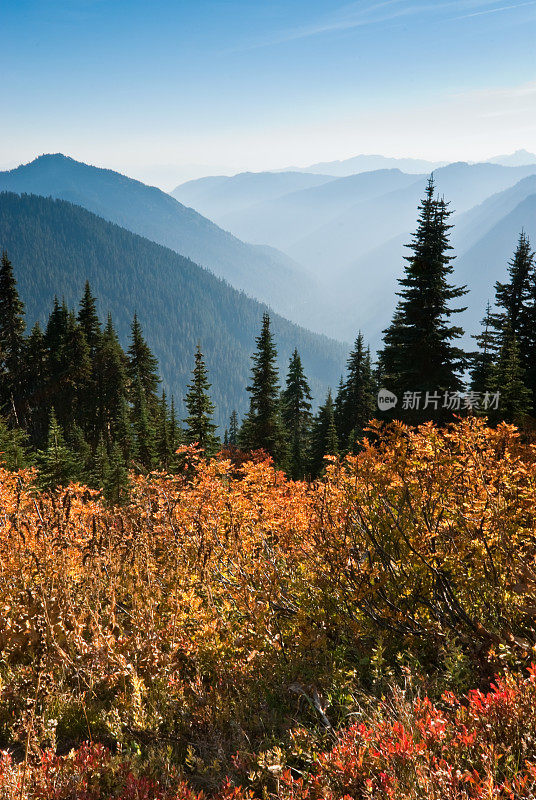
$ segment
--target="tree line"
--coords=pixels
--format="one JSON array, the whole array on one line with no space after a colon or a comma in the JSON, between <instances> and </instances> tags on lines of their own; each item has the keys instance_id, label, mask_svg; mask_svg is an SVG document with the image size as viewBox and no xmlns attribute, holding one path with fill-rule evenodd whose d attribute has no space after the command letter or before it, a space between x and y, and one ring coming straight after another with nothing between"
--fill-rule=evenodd
<instances>
[{"instance_id":1,"label":"tree line","mask_svg":"<svg viewBox=\"0 0 536 800\"><path fill-rule=\"evenodd\" d=\"M158 365L135 314L126 351L120 344L110 315L102 325L89 282L76 311L56 298L44 330L38 322L28 334L12 265L5 252L0 265L0 453L10 468L32 463L38 466L41 486L49 487L75 480L103 489L109 500L119 502L126 493L128 469L177 471L182 467L176 453L179 444L198 444L209 458L221 449L267 452L294 480L321 474L326 456L356 452L371 418L400 419L413 425L429 419L442 423L462 413L486 413L492 423L502 420L519 422L536 414L536 262L527 236L522 232L514 255L508 266L508 282L495 284L495 308L488 304L475 352L467 353L458 345L464 330L451 319L465 308L453 307L468 291L449 282L453 273L448 203L436 196L433 176L419 207L417 227L410 244L394 314L375 363L359 332L334 397L330 391L316 413L298 349L294 349L282 388L277 367L277 352L268 314L264 314L252 361L248 411L242 422L233 410L223 437L218 437L208 373L200 345L195 353L191 380L184 399L187 415L178 421L174 401L161 390ZM376 397L381 388L390 396L391 408L377 408Z\"/></svg>"}]
</instances>

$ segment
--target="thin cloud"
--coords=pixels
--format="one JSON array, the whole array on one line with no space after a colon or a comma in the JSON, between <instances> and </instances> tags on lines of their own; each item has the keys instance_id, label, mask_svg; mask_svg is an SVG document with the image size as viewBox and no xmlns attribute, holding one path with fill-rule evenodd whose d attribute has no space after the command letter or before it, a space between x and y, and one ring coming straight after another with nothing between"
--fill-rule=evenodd
<instances>
[{"instance_id":1,"label":"thin cloud","mask_svg":"<svg viewBox=\"0 0 536 800\"><path fill-rule=\"evenodd\" d=\"M532 6L536 5L536 0L528 0L525 2L517 3L513 5L499 7L487 9L482 11L475 12L452 18L456 20L466 19L479 16L492 14L500 12L509 11L519 8L523 7Z\"/></svg>"},{"instance_id":2,"label":"thin cloud","mask_svg":"<svg viewBox=\"0 0 536 800\"><path fill-rule=\"evenodd\" d=\"M471 12L452 18L454 20L515 9L520 7L536 5L536 0L527 0L512 6L490 7L490 0L440 0L434 3L426 2L408 2L408 0L382 0L363 7L363 2L356 2L339 7L334 14L315 23L286 31L251 45L245 49L251 49L305 39L326 34L340 32L393 21L426 13L446 12L450 10L466 11Z\"/></svg>"}]
</instances>

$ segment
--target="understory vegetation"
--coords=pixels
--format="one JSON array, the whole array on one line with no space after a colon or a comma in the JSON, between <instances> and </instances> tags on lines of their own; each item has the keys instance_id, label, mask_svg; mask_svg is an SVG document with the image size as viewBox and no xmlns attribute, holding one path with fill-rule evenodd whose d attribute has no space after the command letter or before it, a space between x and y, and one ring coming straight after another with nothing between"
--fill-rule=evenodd
<instances>
[{"instance_id":1,"label":"understory vegetation","mask_svg":"<svg viewBox=\"0 0 536 800\"><path fill-rule=\"evenodd\" d=\"M181 472L130 473L128 501L116 508L103 501L99 492L74 483L58 490L38 491L35 470L0 471L0 797L6 800L130 799L223 798L533 798L536 793L536 674L532 665L536 640L536 446L505 422L492 429L475 416L444 426L372 425L358 454L328 459L324 477L313 482L292 481L268 459L209 459L193 446L180 448Z\"/></svg>"}]
</instances>

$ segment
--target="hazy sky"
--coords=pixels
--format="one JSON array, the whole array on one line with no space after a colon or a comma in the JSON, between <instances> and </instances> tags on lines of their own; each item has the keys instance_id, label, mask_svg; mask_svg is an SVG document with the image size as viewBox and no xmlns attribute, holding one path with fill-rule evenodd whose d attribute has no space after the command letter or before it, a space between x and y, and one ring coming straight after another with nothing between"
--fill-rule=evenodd
<instances>
[{"instance_id":1,"label":"hazy sky","mask_svg":"<svg viewBox=\"0 0 536 800\"><path fill-rule=\"evenodd\" d=\"M11 167L44 152L62 152L95 164L113 167L169 188L181 178L218 171L260 170L373 153L444 160L484 158L522 148L536 150L536 0L363 0L345 3L311 0L0 0L0 168Z\"/></svg>"}]
</instances>

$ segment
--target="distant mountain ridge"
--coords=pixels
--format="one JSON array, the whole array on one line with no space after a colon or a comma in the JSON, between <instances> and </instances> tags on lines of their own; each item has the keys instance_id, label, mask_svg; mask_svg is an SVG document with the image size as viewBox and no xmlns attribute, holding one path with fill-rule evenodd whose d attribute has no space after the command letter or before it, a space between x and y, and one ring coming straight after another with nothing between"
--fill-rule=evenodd
<instances>
[{"instance_id":1,"label":"distant mountain ridge","mask_svg":"<svg viewBox=\"0 0 536 800\"><path fill-rule=\"evenodd\" d=\"M431 161L422 159L387 157L380 155L370 155L362 154L347 159L324 162L320 162L304 168L291 167L289 170L312 173L323 173L343 177L363 172L368 172L383 169L398 169L407 173L417 173L430 172L442 166L446 166L450 162L444 161Z\"/></svg>"},{"instance_id":2,"label":"distant mountain ridge","mask_svg":"<svg viewBox=\"0 0 536 800\"><path fill-rule=\"evenodd\" d=\"M132 316L136 310L148 341L159 361L166 391L174 395L182 417L181 401L190 377L195 347L200 342L206 358L220 425L224 425L233 408L242 414L246 409L251 360L263 313L267 307L248 297L183 256L105 220L70 202L26 194L0 193L0 251L6 249L13 263L21 297L26 305L28 323L46 320L55 293L62 293L70 306L78 303L87 277L98 300L101 318L111 311L123 345L127 340ZM273 330L279 351L279 365L283 381L291 353L296 346L301 355L316 401L323 401L328 386L335 387L344 368L347 346L299 327L272 313Z\"/></svg>"},{"instance_id":3,"label":"distant mountain ridge","mask_svg":"<svg viewBox=\"0 0 536 800\"><path fill-rule=\"evenodd\" d=\"M272 252L268 245L260 250L241 241L192 209L185 206L156 187L151 187L113 171L84 164L61 154L42 155L30 163L0 174L0 190L20 193L25 192L67 200L83 207L129 230L170 248L200 264L231 283L235 287L273 306L278 311L288 315L300 304L307 305L308 280L299 266L284 254Z\"/></svg>"}]
</instances>

